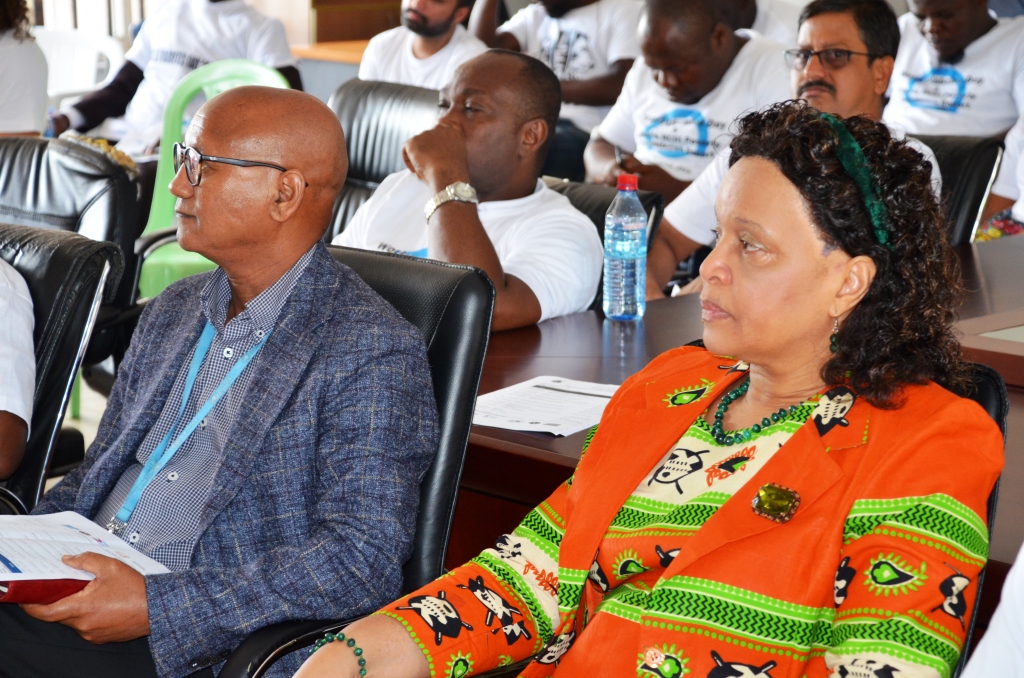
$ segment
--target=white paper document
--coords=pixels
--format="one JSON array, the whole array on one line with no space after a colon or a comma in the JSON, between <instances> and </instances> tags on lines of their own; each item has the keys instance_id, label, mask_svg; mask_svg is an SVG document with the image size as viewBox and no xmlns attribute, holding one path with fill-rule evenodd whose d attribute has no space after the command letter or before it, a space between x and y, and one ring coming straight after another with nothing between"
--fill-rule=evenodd
<instances>
[{"instance_id":1,"label":"white paper document","mask_svg":"<svg viewBox=\"0 0 1024 678\"><path fill-rule=\"evenodd\" d=\"M67 566L61 560L61 556L92 552L120 560L145 575L170 572L165 566L134 549L125 542L93 522L74 512L63 512L54 514L34 516L0 516L0 581L12 581L58 579L92 580L93 574Z\"/></svg>"},{"instance_id":2,"label":"white paper document","mask_svg":"<svg viewBox=\"0 0 1024 678\"><path fill-rule=\"evenodd\" d=\"M478 397L472 424L512 430L550 433L560 436L569 435L596 425L611 397L619 386L578 381L552 376L542 376Z\"/></svg>"}]
</instances>

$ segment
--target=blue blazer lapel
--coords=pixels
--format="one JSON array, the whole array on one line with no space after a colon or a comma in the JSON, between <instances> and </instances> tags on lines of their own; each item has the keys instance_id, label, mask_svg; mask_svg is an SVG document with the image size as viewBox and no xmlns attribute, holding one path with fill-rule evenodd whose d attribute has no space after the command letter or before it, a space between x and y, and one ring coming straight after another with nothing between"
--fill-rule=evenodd
<instances>
[{"instance_id":1,"label":"blue blazer lapel","mask_svg":"<svg viewBox=\"0 0 1024 678\"><path fill-rule=\"evenodd\" d=\"M215 477L211 493L200 517L199 530L200 536L235 496L249 476L258 454L263 451L263 441L305 377L307 368L321 342L331 338L321 336L317 329L328 319L318 307L316 301L324 295L342 294L341 280L333 268L333 260L324 248L320 249L298 280L291 296L283 307L281 317L257 359L257 370L248 392L240 407L236 427L225 447L222 463Z\"/></svg>"}]
</instances>

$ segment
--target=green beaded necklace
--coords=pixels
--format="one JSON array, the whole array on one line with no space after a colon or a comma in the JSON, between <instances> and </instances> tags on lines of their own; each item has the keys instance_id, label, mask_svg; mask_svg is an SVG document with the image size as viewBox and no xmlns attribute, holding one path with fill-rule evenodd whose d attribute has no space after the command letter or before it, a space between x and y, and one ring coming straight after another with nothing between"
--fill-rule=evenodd
<instances>
[{"instance_id":1,"label":"green beaded necklace","mask_svg":"<svg viewBox=\"0 0 1024 678\"><path fill-rule=\"evenodd\" d=\"M716 411L710 433L717 443L721 445L730 445L751 440L754 434L759 433L773 424L786 420L798 412L798 406L794 405L787 408L781 408L767 417L763 418L760 423L755 424L747 428L740 429L726 433L723 428L724 417L731 403L744 395L749 387L749 379L737 388L724 396Z\"/></svg>"}]
</instances>

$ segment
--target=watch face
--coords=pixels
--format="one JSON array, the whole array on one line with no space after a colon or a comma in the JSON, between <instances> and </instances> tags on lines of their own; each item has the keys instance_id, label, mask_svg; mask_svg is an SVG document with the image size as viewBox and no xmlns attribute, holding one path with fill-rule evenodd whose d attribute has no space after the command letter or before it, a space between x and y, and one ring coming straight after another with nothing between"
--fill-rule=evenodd
<instances>
[{"instance_id":1,"label":"watch face","mask_svg":"<svg viewBox=\"0 0 1024 678\"><path fill-rule=\"evenodd\" d=\"M469 201L475 201L477 198L476 191L468 184L464 182L458 182L452 185L452 194L459 199Z\"/></svg>"}]
</instances>

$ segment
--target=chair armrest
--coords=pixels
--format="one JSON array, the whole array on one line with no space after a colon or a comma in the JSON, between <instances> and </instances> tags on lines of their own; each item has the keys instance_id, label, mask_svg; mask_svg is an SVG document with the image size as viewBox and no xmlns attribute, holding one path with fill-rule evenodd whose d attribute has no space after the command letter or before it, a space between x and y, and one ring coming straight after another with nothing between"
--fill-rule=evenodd
<instances>
[{"instance_id":1,"label":"chair armrest","mask_svg":"<svg viewBox=\"0 0 1024 678\"><path fill-rule=\"evenodd\" d=\"M176 228L166 228L157 230L139 237L135 242L135 253L143 260L159 247L172 242L176 240Z\"/></svg>"},{"instance_id":2,"label":"chair armrest","mask_svg":"<svg viewBox=\"0 0 1024 678\"><path fill-rule=\"evenodd\" d=\"M22 500L16 495L5 487L0 487L0 515L27 515L28 511Z\"/></svg>"},{"instance_id":3,"label":"chair armrest","mask_svg":"<svg viewBox=\"0 0 1024 678\"><path fill-rule=\"evenodd\" d=\"M302 648L311 646L328 632L335 632L364 617L361 616L342 621L313 620L280 622L260 629L249 635L230 655L218 675L219 678L261 678L271 665L285 655Z\"/></svg>"}]
</instances>

